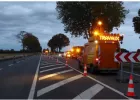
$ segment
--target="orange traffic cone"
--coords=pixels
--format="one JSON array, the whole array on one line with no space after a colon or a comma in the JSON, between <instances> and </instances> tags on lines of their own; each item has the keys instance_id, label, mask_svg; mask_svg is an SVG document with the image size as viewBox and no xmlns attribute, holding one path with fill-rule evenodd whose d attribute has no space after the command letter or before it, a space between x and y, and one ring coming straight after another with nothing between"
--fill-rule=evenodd
<instances>
[{"instance_id":1,"label":"orange traffic cone","mask_svg":"<svg viewBox=\"0 0 140 100\"><path fill-rule=\"evenodd\" d=\"M58 59L57 57L56 63L58 63Z\"/></svg>"},{"instance_id":2,"label":"orange traffic cone","mask_svg":"<svg viewBox=\"0 0 140 100\"><path fill-rule=\"evenodd\" d=\"M134 90L133 77L131 73L128 86L128 91L126 95L126 96L131 97L136 97L135 92L134 94Z\"/></svg>"},{"instance_id":3,"label":"orange traffic cone","mask_svg":"<svg viewBox=\"0 0 140 100\"><path fill-rule=\"evenodd\" d=\"M87 67L85 63L84 67L84 71L83 75L86 76L87 76Z\"/></svg>"},{"instance_id":4,"label":"orange traffic cone","mask_svg":"<svg viewBox=\"0 0 140 100\"><path fill-rule=\"evenodd\" d=\"M66 61L65 66L68 67L67 60Z\"/></svg>"}]
</instances>

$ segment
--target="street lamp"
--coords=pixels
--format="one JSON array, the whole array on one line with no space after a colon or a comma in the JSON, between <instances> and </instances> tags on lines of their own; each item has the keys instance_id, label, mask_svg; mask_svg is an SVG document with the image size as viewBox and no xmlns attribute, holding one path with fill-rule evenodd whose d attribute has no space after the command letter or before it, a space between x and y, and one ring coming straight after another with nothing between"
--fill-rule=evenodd
<instances>
[{"instance_id":1,"label":"street lamp","mask_svg":"<svg viewBox=\"0 0 140 100\"><path fill-rule=\"evenodd\" d=\"M98 21L98 25L101 26L102 24L102 22L100 21Z\"/></svg>"},{"instance_id":2,"label":"street lamp","mask_svg":"<svg viewBox=\"0 0 140 100\"><path fill-rule=\"evenodd\" d=\"M100 27L102 24L102 22L100 21L98 21L99 29L99 33L100 31Z\"/></svg>"}]
</instances>

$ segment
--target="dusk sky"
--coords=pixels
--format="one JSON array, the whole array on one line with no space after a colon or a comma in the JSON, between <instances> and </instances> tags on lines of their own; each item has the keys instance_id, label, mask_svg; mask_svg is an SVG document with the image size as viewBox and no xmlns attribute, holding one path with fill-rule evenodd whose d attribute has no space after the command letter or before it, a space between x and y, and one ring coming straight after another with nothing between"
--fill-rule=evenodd
<instances>
[{"instance_id":1,"label":"dusk sky","mask_svg":"<svg viewBox=\"0 0 140 100\"><path fill-rule=\"evenodd\" d=\"M69 37L70 39L70 46L64 49L65 50L72 47L73 46L79 45L83 45L88 41L85 39L82 38L84 37L78 38L71 38L70 34L68 33L64 33L64 29L60 19L59 21L57 18L57 13L55 9L56 7L56 2L49 2L45 1L47 2L0 2L0 49L12 49L19 50L21 49L21 45L17 40L15 37L16 34L23 30L29 32L33 33L34 35L38 37L41 44L42 48L47 48L47 43L50 38L54 35L58 33L63 33ZM125 24L120 26L119 30L113 30L112 34L113 33L119 33L124 34L124 41L122 45L120 46L123 48L125 48L131 51L136 51L139 47L140 49L140 42L139 35L135 34L132 21L133 17L138 15L138 9L140 9L140 2L136 1L138 2L124 2L124 6L128 9L130 10L129 14L127 15L125 20Z\"/></svg>"}]
</instances>

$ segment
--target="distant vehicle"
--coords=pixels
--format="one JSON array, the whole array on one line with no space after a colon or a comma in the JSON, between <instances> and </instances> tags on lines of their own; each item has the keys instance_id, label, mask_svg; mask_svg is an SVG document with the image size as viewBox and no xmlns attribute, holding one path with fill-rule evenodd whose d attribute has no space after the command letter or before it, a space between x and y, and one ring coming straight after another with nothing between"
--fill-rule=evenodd
<instances>
[{"instance_id":1,"label":"distant vehicle","mask_svg":"<svg viewBox=\"0 0 140 100\"><path fill-rule=\"evenodd\" d=\"M43 53L44 55L48 55L49 51L50 50L44 50Z\"/></svg>"},{"instance_id":2,"label":"distant vehicle","mask_svg":"<svg viewBox=\"0 0 140 100\"><path fill-rule=\"evenodd\" d=\"M62 54L60 53L57 55L60 57L62 57Z\"/></svg>"},{"instance_id":3,"label":"distant vehicle","mask_svg":"<svg viewBox=\"0 0 140 100\"><path fill-rule=\"evenodd\" d=\"M81 57L82 52L84 48L84 46L74 46L71 50L71 54L72 58L76 58L77 59L80 55Z\"/></svg>"},{"instance_id":4,"label":"distant vehicle","mask_svg":"<svg viewBox=\"0 0 140 100\"><path fill-rule=\"evenodd\" d=\"M92 37L90 39L89 37L88 44L87 42L84 46L83 55L78 58L79 62L79 67L80 69L84 67L84 65L85 63L90 72L94 73L100 71L115 71L119 70L120 66L119 63L115 62L114 59L114 55L116 51L120 52L120 45L119 41L123 42L122 41L123 37L118 34L117 35L107 34L103 34L105 35L101 35L97 37L96 38L96 39Z\"/></svg>"},{"instance_id":5,"label":"distant vehicle","mask_svg":"<svg viewBox=\"0 0 140 100\"><path fill-rule=\"evenodd\" d=\"M71 51L66 51L64 54L65 57L67 58L71 58Z\"/></svg>"}]
</instances>

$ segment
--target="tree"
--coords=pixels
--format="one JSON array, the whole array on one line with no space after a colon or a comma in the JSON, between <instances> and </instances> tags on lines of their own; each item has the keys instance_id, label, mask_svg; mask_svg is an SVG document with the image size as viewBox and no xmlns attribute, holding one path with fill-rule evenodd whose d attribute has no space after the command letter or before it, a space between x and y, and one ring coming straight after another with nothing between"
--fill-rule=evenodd
<instances>
[{"instance_id":1,"label":"tree","mask_svg":"<svg viewBox=\"0 0 140 100\"><path fill-rule=\"evenodd\" d=\"M16 37L17 38L19 43L21 43L23 51L24 49L23 41L24 37L24 35L28 32L23 31L19 31L21 32L17 34Z\"/></svg>"},{"instance_id":2,"label":"tree","mask_svg":"<svg viewBox=\"0 0 140 100\"><path fill-rule=\"evenodd\" d=\"M96 24L98 20L101 20L103 23L103 30L107 32L111 32L113 29L114 28L118 28L123 22L124 24L124 20L129 11L124 9L123 4L123 2L57 2L57 6L56 9L58 13L58 19L62 19L61 20L64 25L64 29L66 33L69 32L70 32L71 35L76 37L78 36L82 36L85 38L87 38L92 35L92 31L96 28Z\"/></svg>"},{"instance_id":3,"label":"tree","mask_svg":"<svg viewBox=\"0 0 140 100\"><path fill-rule=\"evenodd\" d=\"M23 41L23 45L24 45L26 50L33 52L41 52L42 49L39 42L38 38L30 33L26 33L24 36Z\"/></svg>"},{"instance_id":4,"label":"tree","mask_svg":"<svg viewBox=\"0 0 140 100\"><path fill-rule=\"evenodd\" d=\"M54 44L51 38L50 40L49 40L47 45L50 47L52 52L54 52L55 46L54 48Z\"/></svg>"},{"instance_id":5,"label":"tree","mask_svg":"<svg viewBox=\"0 0 140 100\"><path fill-rule=\"evenodd\" d=\"M60 52L63 47L68 46L70 42L68 37L63 34L60 33L55 35L52 37L53 38L49 40L48 45L50 48L51 46L51 51L59 51Z\"/></svg>"},{"instance_id":6,"label":"tree","mask_svg":"<svg viewBox=\"0 0 140 100\"><path fill-rule=\"evenodd\" d=\"M140 8L138 11L138 16L132 18L134 19L131 21L133 21L134 29L135 33L140 34Z\"/></svg>"},{"instance_id":7,"label":"tree","mask_svg":"<svg viewBox=\"0 0 140 100\"><path fill-rule=\"evenodd\" d=\"M42 48L40 45L40 43L37 37L30 33L23 31L20 32L20 33L16 35L17 38L22 45L23 46L23 50L26 50L32 52L41 52Z\"/></svg>"}]
</instances>

